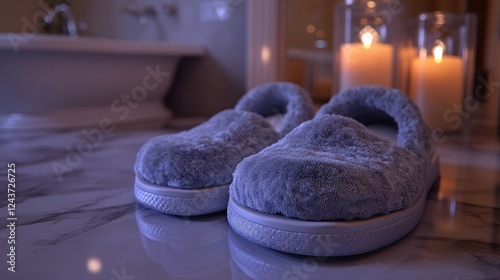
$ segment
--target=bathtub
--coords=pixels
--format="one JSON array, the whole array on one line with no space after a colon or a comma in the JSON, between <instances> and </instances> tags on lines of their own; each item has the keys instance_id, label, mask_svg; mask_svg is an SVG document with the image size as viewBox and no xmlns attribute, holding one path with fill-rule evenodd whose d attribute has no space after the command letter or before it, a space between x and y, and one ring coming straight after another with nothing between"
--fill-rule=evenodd
<instances>
[{"instance_id":1,"label":"bathtub","mask_svg":"<svg viewBox=\"0 0 500 280\"><path fill-rule=\"evenodd\" d=\"M71 38L58 35L49 35L41 34L28 36L10 33L0 35L0 129L54 128L96 125L104 119L119 123L155 119L167 119L170 114L168 109L163 106L162 98L167 94L175 76L176 69L182 57L202 57L205 51L201 46L163 43L120 41L116 40L83 37Z\"/></svg>"}]
</instances>

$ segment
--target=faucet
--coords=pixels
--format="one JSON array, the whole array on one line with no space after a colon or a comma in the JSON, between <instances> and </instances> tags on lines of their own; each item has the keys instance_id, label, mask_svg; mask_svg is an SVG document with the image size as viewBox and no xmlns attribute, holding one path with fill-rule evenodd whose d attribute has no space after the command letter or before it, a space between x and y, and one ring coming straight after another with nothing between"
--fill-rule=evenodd
<instances>
[{"instance_id":1,"label":"faucet","mask_svg":"<svg viewBox=\"0 0 500 280\"><path fill-rule=\"evenodd\" d=\"M66 34L72 37L77 37L78 33L76 21L69 5L63 3L54 6L47 14L44 18L44 26L47 33L51 33Z\"/></svg>"},{"instance_id":2,"label":"faucet","mask_svg":"<svg viewBox=\"0 0 500 280\"><path fill-rule=\"evenodd\" d=\"M138 18L140 24L145 25L148 23L148 18L153 18L160 14L165 14L171 16L175 16L178 12L176 4L172 3L158 3L154 6L146 6L141 9L138 6L135 0L134 1L130 1L125 9L125 11L134 16Z\"/></svg>"}]
</instances>

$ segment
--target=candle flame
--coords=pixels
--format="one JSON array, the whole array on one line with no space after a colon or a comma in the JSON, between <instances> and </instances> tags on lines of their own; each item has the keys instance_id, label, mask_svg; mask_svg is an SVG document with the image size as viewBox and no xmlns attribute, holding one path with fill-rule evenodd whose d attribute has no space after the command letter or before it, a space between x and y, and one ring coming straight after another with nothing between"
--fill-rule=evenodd
<instances>
[{"instance_id":1,"label":"candle flame","mask_svg":"<svg viewBox=\"0 0 500 280\"><path fill-rule=\"evenodd\" d=\"M365 33L361 36L361 40L365 49L369 49L370 48L373 41L373 35L372 35L369 33Z\"/></svg>"},{"instance_id":2,"label":"candle flame","mask_svg":"<svg viewBox=\"0 0 500 280\"><path fill-rule=\"evenodd\" d=\"M434 61L438 64L442 62L443 56L445 50L445 46L443 42L440 40L436 40L436 44L435 46L432 50L434 57Z\"/></svg>"},{"instance_id":3,"label":"candle flame","mask_svg":"<svg viewBox=\"0 0 500 280\"><path fill-rule=\"evenodd\" d=\"M369 25L367 25L360 31L359 36L360 39L363 45L364 49L370 49L371 45L374 43L378 42L379 38L379 34L378 33L374 28Z\"/></svg>"}]
</instances>

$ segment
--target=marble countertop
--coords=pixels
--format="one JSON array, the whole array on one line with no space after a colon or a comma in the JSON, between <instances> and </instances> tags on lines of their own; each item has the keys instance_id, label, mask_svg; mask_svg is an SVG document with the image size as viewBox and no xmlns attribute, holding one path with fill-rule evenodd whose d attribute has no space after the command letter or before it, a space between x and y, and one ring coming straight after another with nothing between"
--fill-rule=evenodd
<instances>
[{"instance_id":1,"label":"marble countertop","mask_svg":"<svg viewBox=\"0 0 500 280\"><path fill-rule=\"evenodd\" d=\"M102 279L111 280L186 279L430 279L453 280L476 279L500 279L500 144L493 135L451 136L438 148L441 159L441 176L439 188L430 193L423 219L415 230L398 242L377 251L357 256L338 258L317 258L285 254L255 245L237 236L228 226L224 212L207 216L186 218L163 215L136 205L133 195L134 172L132 168L137 150L150 137L175 130L155 127L141 128L134 127L105 132L86 129L31 133L1 132L0 137L0 199L0 217L2 221L0 232L0 279ZM7 163L15 162L15 212L15 231L6 228L8 214L7 187ZM15 232L15 273L8 271L10 246L11 232Z\"/></svg>"}]
</instances>

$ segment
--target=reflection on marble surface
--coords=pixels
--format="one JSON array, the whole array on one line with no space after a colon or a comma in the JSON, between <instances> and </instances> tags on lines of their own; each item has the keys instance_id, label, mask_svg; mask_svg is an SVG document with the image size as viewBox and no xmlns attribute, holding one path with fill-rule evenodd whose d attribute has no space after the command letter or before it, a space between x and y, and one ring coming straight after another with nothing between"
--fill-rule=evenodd
<instances>
[{"instance_id":1,"label":"reflection on marble surface","mask_svg":"<svg viewBox=\"0 0 500 280\"><path fill-rule=\"evenodd\" d=\"M385 248L363 255L340 258L317 258L286 254L255 245L235 234L228 226L224 212L206 216L185 218L160 214L136 204L133 197L133 165L137 150L150 137L175 130L153 126L147 127L122 128L104 136L78 157L70 159L78 145L89 140L81 130L28 133L1 132L0 137L0 178L3 186L0 191L0 216L5 226L7 215L7 162L16 162L16 273L7 272L8 230L4 225L0 230L0 279L104 279L108 280L187 279L444 279L500 279L500 143L493 138L477 135L466 137L452 136L438 148L441 157L442 171L439 188L430 193L423 219L415 230L399 241ZM55 161L66 166L62 173L53 171Z\"/></svg>"},{"instance_id":2,"label":"reflection on marble surface","mask_svg":"<svg viewBox=\"0 0 500 280\"><path fill-rule=\"evenodd\" d=\"M162 266L167 274L176 277L194 279L221 279L229 269L229 255L227 239L229 226L227 222L225 213L219 213L197 217L181 217L162 214L138 205L136 212L136 221L141 234L141 240L145 250L151 260Z\"/></svg>"}]
</instances>

